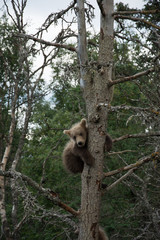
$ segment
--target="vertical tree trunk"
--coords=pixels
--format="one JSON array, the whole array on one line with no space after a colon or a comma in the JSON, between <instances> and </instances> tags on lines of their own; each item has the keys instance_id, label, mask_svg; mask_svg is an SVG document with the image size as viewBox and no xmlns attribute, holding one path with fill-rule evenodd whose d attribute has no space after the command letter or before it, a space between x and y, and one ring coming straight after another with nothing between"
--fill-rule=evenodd
<instances>
[{"instance_id":1,"label":"vertical tree trunk","mask_svg":"<svg viewBox=\"0 0 160 240\"><path fill-rule=\"evenodd\" d=\"M101 10L101 25L99 47L99 57L98 61L97 68L94 73L90 74L91 67L87 66L86 49L83 48L83 51L79 55L81 66L81 77L83 82L84 90L84 97L86 104L86 108L88 117L89 129L88 146L91 153L95 157L95 162L94 167L89 168L86 164L82 174L81 214L80 219L80 225L79 240L89 240L98 239L99 219L100 208L101 200L101 185L103 174L104 150L106 132L107 122L107 110L103 108L100 109L96 107L100 103L109 103L112 90L108 88L108 84L112 79L113 48L113 19L112 15L113 9L113 0L102 0L100 8ZM84 10L83 4L84 0L78 0L78 10L79 16L78 20L79 24L79 31L81 26L82 27L84 15L80 15L80 12ZM84 37L79 37L79 46L85 44L86 41ZM83 34L80 30L79 35L86 34L84 26L83 25ZM78 48L80 52L82 48ZM80 6L83 8L80 10Z\"/></svg>"},{"instance_id":2,"label":"vertical tree trunk","mask_svg":"<svg viewBox=\"0 0 160 240\"><path fill-rule=\"evenodd\" d=\"M2 227L3 232L6 238L6 240L11 240L10 234L10 230L8 226L6 211L5 204L5 180L3 176L0 176L0 212ZM11 149L12 142L13 140L13 136L15 125L15 113L13 109L12 114L12 119L9 134L9 142L7 146L6 147L3 158L2 160L0 169L3 171L5 171L7 162L8 160Z\"/></svg>"},{"instance_id":3,"label":"vertical tree trunk","mask_svg":"<svg viewBox=\"0 0 160 240\"><path fill-rule=\"evenodd\" d=\"M2 139L3 139L2 130L1 131L2 127L2 101L0 98L0 159L2 159L2 155L3 147L2 148L3 144ZM0 94L1 96L1 92L0 90Z\"/></svg>"},{"instance_id":4,"label":"vertical tree trunk","mask_svg":"<svg viewBox=\"0 0 160 240\"><path fill-rule=\"evenodd\" d=\"M18 95L18 82L16 82L14 88L14 95L12 104L11 115L11 121L8 138L8 142L6 146L5 151L3 155L0 167L1 170L4 171L6 170L6 166L8 161L11 150L15 128L16 124L15 115L15 108ZM11 232L9 227L8 226L7 216L6 212L5 203L5 180L3 176L0 176L0 213L2 225L2 230L7 240L11 240Z\"/></svg>"}]
</instances>

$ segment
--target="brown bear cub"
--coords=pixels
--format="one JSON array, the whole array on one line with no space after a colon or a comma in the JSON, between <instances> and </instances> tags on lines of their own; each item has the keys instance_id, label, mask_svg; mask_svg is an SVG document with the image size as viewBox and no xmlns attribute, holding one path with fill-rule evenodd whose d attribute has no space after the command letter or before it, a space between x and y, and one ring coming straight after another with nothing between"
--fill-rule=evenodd
<instances>
[{"instance_id":1,"label":"brown bear cub","mask_svg":"<svg viewBox=\"0 0 160 240\"><path fill-rule=\"evenodd\" d=\"M64 130L64 134L65 134L69 135L70 139L70 141L69 141L64 149L62 159L63 157L63 163L66 169L70 172L75 174L78 173L82 173L84 166L84 161L88 166L93 166L94 162L94 158L93 157L90 153L87 148L87 133L88 135L87 123L86 119L82 119L79 123L77 123L71 127L72 128L68 130ZM106 150L110 152L112 145L112 141L109 135L106 135Z\"/></svg>"},{"instance_id":2,"label":"brown bear cub","mask_svg":"<svg viewBox=\"0 0 160 240\"><path fill-rule=\"evenodd\" d=\"M66 169L75 174L77 173L81 173L83 170L84 166L84 162L86 162L87 165L92 166L93 166L94 162L94 159L90 153L87 149L87 124L86 119L82 119L80 122L72 126L73 127L69 130L64 130L64 134L65 134L69 135L70 139L70 140L67 144L63 152L63 163Z\"/></svg>"}]
</instances>

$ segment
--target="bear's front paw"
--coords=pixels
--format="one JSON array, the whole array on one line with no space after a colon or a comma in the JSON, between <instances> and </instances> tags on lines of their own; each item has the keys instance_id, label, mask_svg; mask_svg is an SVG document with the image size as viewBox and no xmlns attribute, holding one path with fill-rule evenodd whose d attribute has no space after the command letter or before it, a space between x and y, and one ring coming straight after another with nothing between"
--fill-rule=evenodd
<instances>
[{"instance_id":1,"label":"bear's front paw","mask_svg":"<svg viewBox=\"0 0 160 240\"><path fill-rule=\"evenodd\" d=\"M83 161L85 161L87 165L92 166L94 165L95 159L94 158L88 150L86 150L83 154Z\"/></svg>"}]
</instances>

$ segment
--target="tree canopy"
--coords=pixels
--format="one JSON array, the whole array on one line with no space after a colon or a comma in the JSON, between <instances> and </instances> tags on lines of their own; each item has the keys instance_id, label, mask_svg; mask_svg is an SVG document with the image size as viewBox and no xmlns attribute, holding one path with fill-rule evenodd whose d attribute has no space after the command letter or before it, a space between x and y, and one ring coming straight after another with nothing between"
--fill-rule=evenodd
<instances>
[{"instance_id":1,"label":"tree canopy","mask_svg":"<svg viewBox=\"0 0 160 240\"><path fill-rule=\"evenodd\" d=\"M1 159L0 182L0 193L1 239L60 239L76 239L83 240L83 232L88 231L89 235L88 239L98 239L97 230L98 224L103 227L109 238L114 240L135 239L158 240L160 235L159 224L159 215L160 207L159 203L160 159L159 139L160 135L159 127L160 119L159 105L160 93L160 64L160 4L158 0L153 1L145 0L144 10L132 9L122 3L116 4L112 13L112 6L106 8L111 1L97 1L101 16L101 31L93 34L91 29L85 33L81 20L85 19L92 26L94 7L88 2L84 1L85 8L80 11L82 0L74 1L64 9L56 13L51 13L34 35L27 35L27 28L23 16L27 1L10 1L15 14L12 14L5 0L6 13L0 19L0 155ZM88 120L89 132L88 147L96 159L99 165L90 169L90 174L86 165L82 175L72 175L67 173L62 164L62 152L68 139L63 134L63 130L67 129L84 117ZM88 200L90 196L90 191L95 176L95 195L98 191L99 207L98 216L94 208L97 223L91 228L87 226L82 226L83 216L83 196L85 192L84 179L88 178ZM50 42L43 38L45 32L50 30L50 26L62 24L59 34ZM112 151L103 153L104 135L99 133L108 132L114 141ZM52 76L50 81L44 79L44 71L48 65L52 70ZM39 56L42 61L37 68L34 63ZM116 21L114 30L109 28L112 24L111 17ZM94 137L98 138L96 148L97 153L95 153ZM75 22L79 24L76 30L72 26ZM72 12L73 20L68 20L68 16ZM101 161L100 153L104 154ZM106 24L110 24L107 31Z\"/></svg>"}]
</instances>

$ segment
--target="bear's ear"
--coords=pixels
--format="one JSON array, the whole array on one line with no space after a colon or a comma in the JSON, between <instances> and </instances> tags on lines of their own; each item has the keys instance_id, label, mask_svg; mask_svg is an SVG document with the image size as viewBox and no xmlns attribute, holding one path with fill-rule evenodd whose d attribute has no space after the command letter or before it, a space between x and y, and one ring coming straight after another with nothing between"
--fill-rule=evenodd
<instances>
[{"instance_id":1,"label":"bear's ear","mask_svg":"<svg viewBox=\"0 0 160 240\"><path fill-rule=\"evenodd\" d=\"M63 133L70 136L70 130L64 130Z\"/></svg>"},{"instance_id":2,"label":"bear's ear","mask_svg":"<svg viewBox=\"0 0 160 240\"><path fill-rule=\"evenodd\" d=\"M80 123L81 126L85 128L87 124L87 123L86 119L83 118Z\"/></svg>"}]
</instances>

